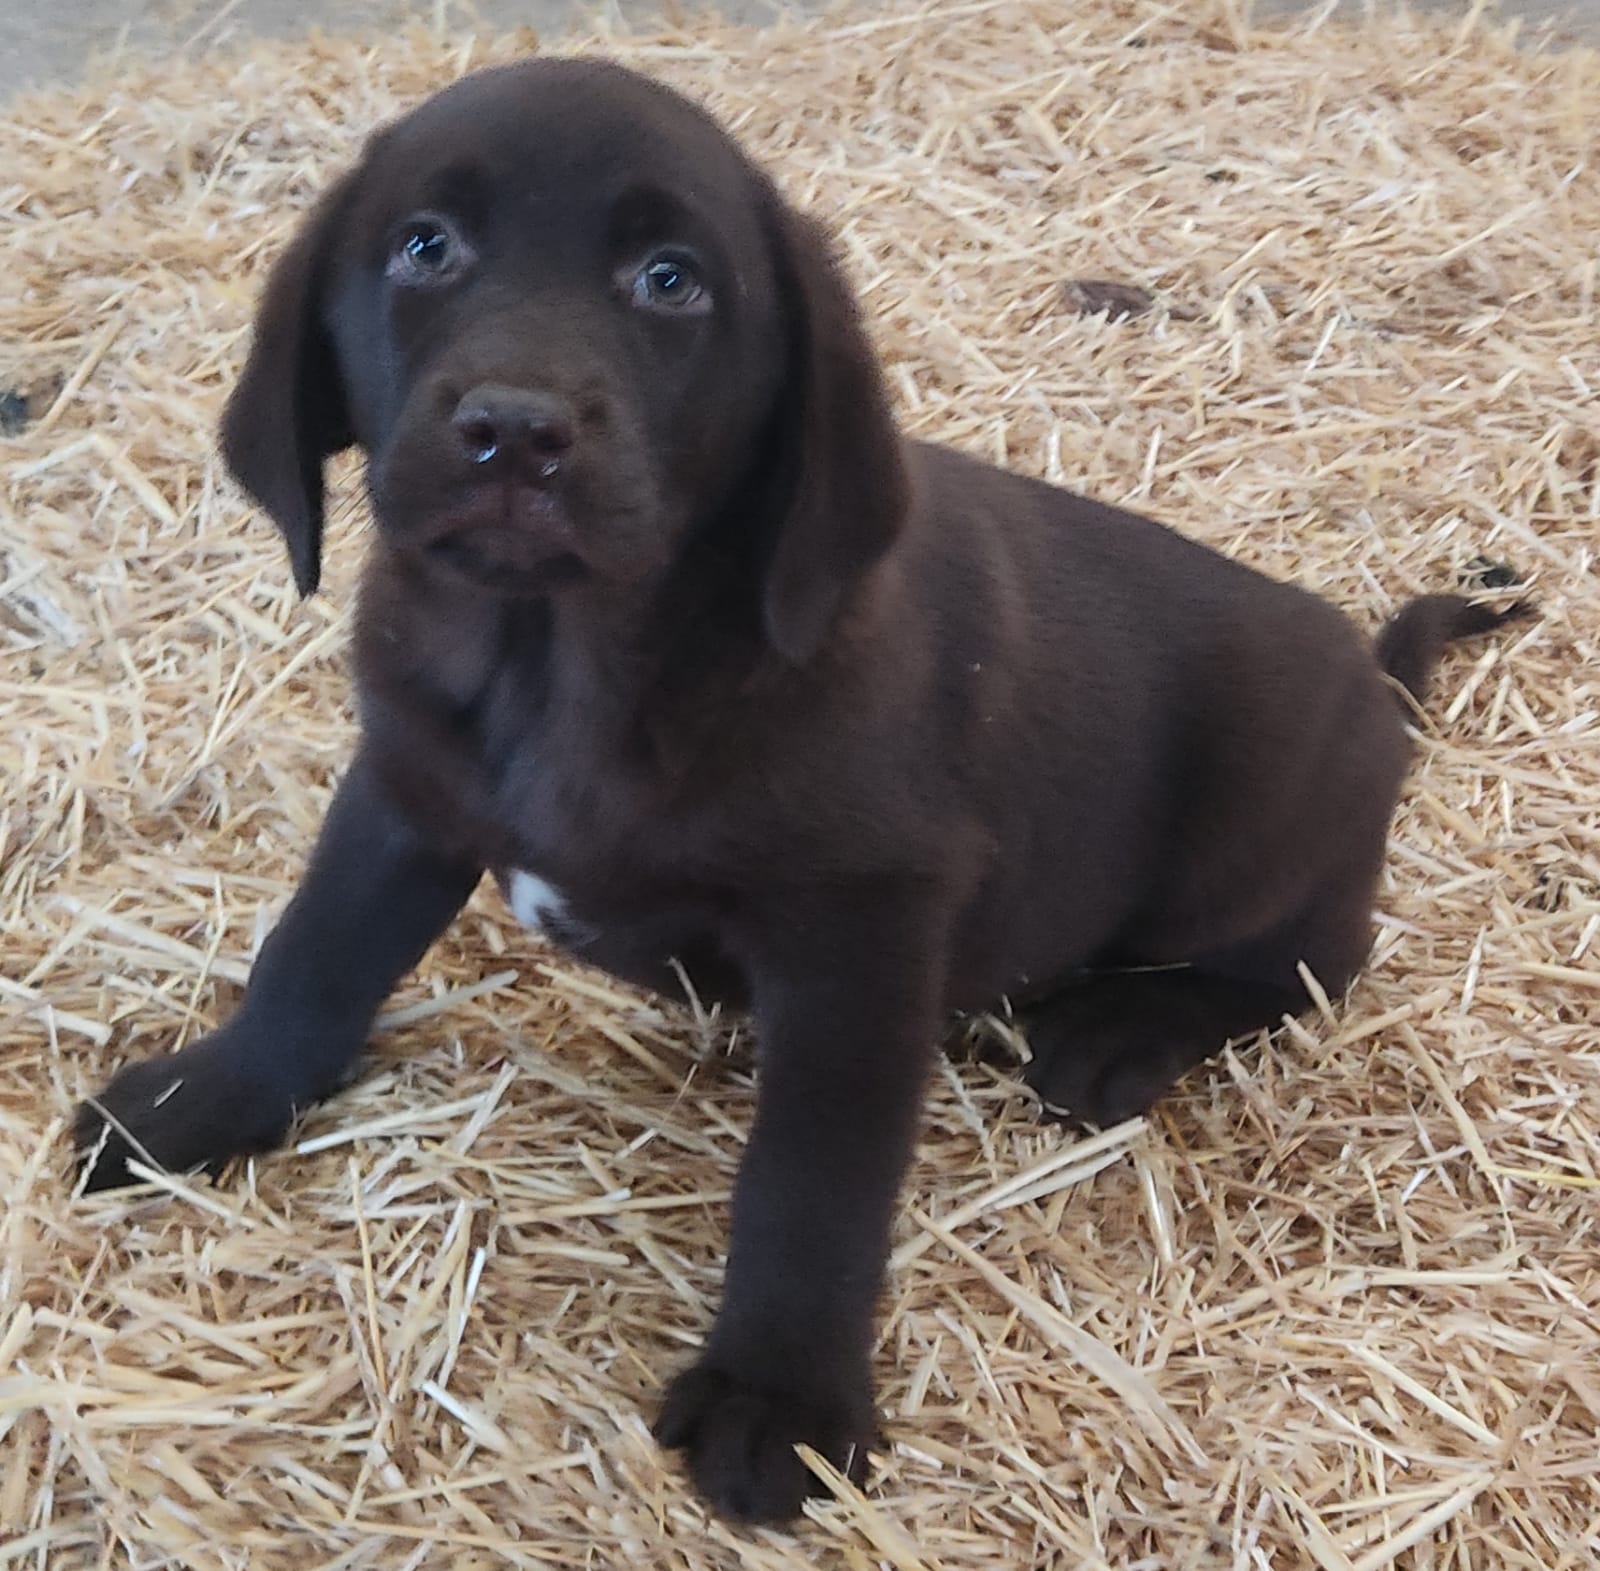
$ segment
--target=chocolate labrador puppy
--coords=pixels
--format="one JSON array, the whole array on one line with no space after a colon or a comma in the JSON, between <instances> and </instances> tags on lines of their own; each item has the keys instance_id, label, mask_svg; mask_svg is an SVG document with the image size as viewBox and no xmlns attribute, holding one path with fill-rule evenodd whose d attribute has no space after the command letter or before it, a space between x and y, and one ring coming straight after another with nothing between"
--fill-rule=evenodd
<instances>
[{"instance_id":1,"label":"chocolate labrador puppy","mask_svg":"<svg viewBox=\"0 0 1600 1571\"><path fill-rule=\"evenodd\" d=\"M354 638L362 737L296 895L262 951L238 1013L181 1054L127 1068L81 1114L77 1135L94 1188L125 1182L130 1152L173 1169L210 1168L279 1143L297 1112L334 1091L360 1053L379 1004L492 870L518 916L584 960L649 989L671 989L679 960L702 994L751 1004L760 1045L758 1106L737 1187L724 1301L700 1360L670 1385L657 1430L722 1512L768 1522L794 1514L809 1484L796 1441L858 1473L875 1428L868 1365L887 1236L935 1046L950 1015L1013 999L1032 1034L1031 1080L1047 1104L1102 1125L1135 1113L1225 1042L1306 1007L1302 962L1330 992L1346 986L1369 948L1370 905L1409 745L1389 671L1416 696L1442 643L1498 619L1449 596L1405 608L1375 653L1337 610L1144 520L898 434L873 356L828 245L704 113L672 92L608 63L552 58L474 74L377 134L276 266L222 434L227 463L282 531L300 589L318 585L325 457L359 444L377 526Z\"/></svg>"}]
</instances>

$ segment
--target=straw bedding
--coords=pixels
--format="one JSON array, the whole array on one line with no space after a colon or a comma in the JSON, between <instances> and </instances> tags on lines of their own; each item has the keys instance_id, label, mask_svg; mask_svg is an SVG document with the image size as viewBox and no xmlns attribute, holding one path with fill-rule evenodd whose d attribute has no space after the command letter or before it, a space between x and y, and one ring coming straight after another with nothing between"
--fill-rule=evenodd
<instances>
[{"instance_id":1,"label":"straw bedding","mask_svg":"<svg viewBox=\"0 0 1600 1571\"><path fill-rule=\"evenodd\" d=\"M909 426L1156 514L1271 571L1316 586L1371 625L1405 595L1479 576L1526 579L1544 615L1447 666L1395 832L1370 973L1327 1012L1194 1076L1152 1118L1085 1141L1041 1125L1008 1074L983 1062L942 1064L895 1254L879 1370L892 1445L865 1497L839 1483L795 1540L711 1523L646 1438L657 1385L702 1335L717 1292L727 1195L750 1113L749 1058L738 1030L624 994L523 939L487 889L398 996L361 1084L304 1121L301 1146L224 1183L71 1199L60 1138L69 1105L120 1061L188 1040L232 1007L252 949L291 888L352 737L342 647L365 521L346 465L324 596L299 606L275 540L218 473L211 433L265 265L366 127L473 64L534 48L531 35L481 43L465 27L184 57L18 103L0 138L0 411L17 430L0 440L0 886L5 938L0 983L0 1567L245 1567L1096 1568L1582 1568L1600 1556L1600 1048L1600 463L1595 56L1522 53L1478 19L1255 31L1226 3L1163 9L1129 0L983 0L748 32L703 25L603 45L705 97L842 236Z\"/></svg>"}]
</instances>

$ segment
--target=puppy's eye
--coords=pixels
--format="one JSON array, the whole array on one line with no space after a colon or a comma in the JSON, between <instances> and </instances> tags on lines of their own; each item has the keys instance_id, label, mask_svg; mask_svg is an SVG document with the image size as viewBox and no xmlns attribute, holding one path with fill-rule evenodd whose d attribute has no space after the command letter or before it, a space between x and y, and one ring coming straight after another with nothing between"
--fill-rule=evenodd
<instances>
[{"instance_id":1,"label":"puppy's eye","mask_svg":"<svg viewBox=\"0 0 1600 1571\"><path fill-rule=\"evenodd\" d=\"M681 257L667 255L653 258L640 268L633 281L633 303L642 308L660 312L703 314L712 306L710 292L701 282L693 265Z\"/></svg>"},{"instance_id":2,"label":"puppy's eye","mask_svg":"<svg viewBox=\"0 0 1600 1571\"><path fill-rule=\"evenodd\" d=\"M471 259L470 248L448 220L436 215L419 215L405 221L398 230L388 258L386 273L396 283L411 285L425 285L443 282L458 275Z\"/></svg>"}]
</instances>

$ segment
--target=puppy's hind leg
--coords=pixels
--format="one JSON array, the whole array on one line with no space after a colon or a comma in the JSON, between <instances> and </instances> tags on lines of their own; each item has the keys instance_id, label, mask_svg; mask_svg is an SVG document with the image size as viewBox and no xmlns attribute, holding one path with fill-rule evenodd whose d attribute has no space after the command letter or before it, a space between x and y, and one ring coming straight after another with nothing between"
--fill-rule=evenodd
<instances>
[{"instance_id":1,"label":"puppy's hind leg","mask_svg":"<svg viewBox=\"0 0 1600 1571\"><path fill-rule=\"evenodd\" d=\"M1187 967L1100 973L1069 986L1022 1013L1022 1022L1033 1056L1023 1078L1039 1095L1047 1114L1106 1127L1146 1111L1184 1074L1221 1050L1226 1042L1279 1023L1283 1015L1298 1013L1308 1001L1300 985L1240 979Z\"/></svg>"},{"instance_id":2,"label":"puppy's hind leg","mask_svg":"<svg viewBox=\"0 0 1600 1571\"><path fill-rule=\"evenodd\" d=\"M1381 868L1390 796L1368 791L1365 818L1347 815L1339 865L1326 870L1297 911L1272 919L1256 934L1214 948L1195 942L1185 964L1099 972L1042 999L1023 1013L1023 1025L1034 1056L1024 1076L1050 1112L1105 1127L1147 1110L1184 1074L1217 1054L1228 1042L1280 1024L1284 1016L1302 1014L1312 1003L1300 973L1302 962L1330 996L1341 994L1360 969L1371 947L1373 901ZM1154 947L1164 959L1187 948L1183 927L1153 928L1128 944L1134 961ZM1190 916L1184 923L1190 931L1210 924Z\"/></svg>"},{"instance_id":3,"label":"puppy's hind leg","mask_svg":"<svg viewBox=\"0 0 1600 1571\"><path fill-rule=\"evenodd\" d=\"M1312 1002L1298 971L1302 960L1329 995L1341 993L1361 967L1371 943L1371 915L1378 858L1359 864L1322 892L1302 915L1227 949L1197 956L1191 964L1097 972L1023 1010L1022 1022L1034 1056L1024 1076L1051 1113L1105 1127L1145 1111L1183 1075L1220 1052L1228 1042L1280 1024L1284 1016L1302 1014Z\"/></svg>"}]
</instances>

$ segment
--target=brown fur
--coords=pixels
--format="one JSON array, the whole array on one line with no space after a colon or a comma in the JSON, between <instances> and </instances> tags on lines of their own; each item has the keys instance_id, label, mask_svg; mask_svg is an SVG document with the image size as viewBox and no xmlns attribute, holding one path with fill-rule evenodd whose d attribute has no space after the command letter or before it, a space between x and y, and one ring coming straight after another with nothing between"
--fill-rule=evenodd
<instances>
[{"instance_id":1,"label":"brown fur","mask_svg":"<svg viewBox=\"0 0 1600 1571\"><path fill-rule=\"evenodd\" d=\"M1139 1111L1208 1053L1305 1005L1298 964L1342 990L1368 951L1371 897L1409 750L1401 715L1371 649L1337 610L1147 521L898 434L853 303L821 237L701 112L659 86L597 62L539 61L469 77L377 136L276 267L223 432L229 464L282 529L302 589L319 578L324 457L354 442L364 447L377 529L355 634L362 740L297 895L265 948L238 1014L184 1053L124 1070L79 1122L94 1184L123 1181L130 1142L169 1167L211 1166L278 1142L297 1109L333 1091L361 1050L375 1009L489 871L530 870L565 899L551 929L577 956L648 987L670 987L676 957L703 992L753 1005L761 1048L759 1103L736 1199L725 1299L702 1359L670 1388L658 1429L720 1509L763 1521L791 1515L809 1482L792 1445L805 1440L858 1473L873 1430L867 1355L888 1230L934 1046L950 1014L1014 1000L1034 1035L1030 1076L1047 1105L1102 1123ZM1494 624L1451 598L1403 615L1384 653L1419 689L1443 639Z\"/></svg>"}]
</instances>

